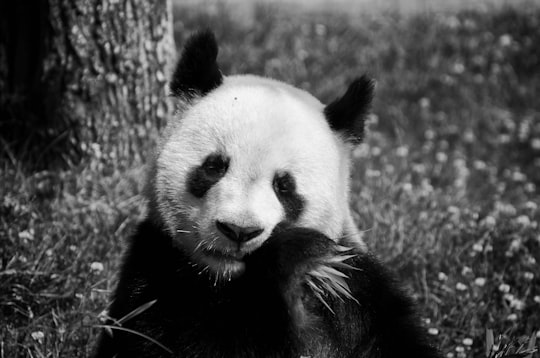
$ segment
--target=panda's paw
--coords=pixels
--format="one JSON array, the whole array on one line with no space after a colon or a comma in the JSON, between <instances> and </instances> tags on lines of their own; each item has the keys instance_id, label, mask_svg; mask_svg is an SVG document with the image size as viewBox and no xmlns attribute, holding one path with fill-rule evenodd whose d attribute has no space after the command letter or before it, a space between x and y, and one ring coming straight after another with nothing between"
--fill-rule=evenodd
<instances>
[{"instance_id":1,"label":"panda's paw","mask_svg":"<svg viewBox=\"0 0 540 358\"><path fill-rule=\"evenodd\" d=\"M278 231L271 236L264 245L247 259L247 271L269 281L277 283L284 291L302 293L302 287L307 286L314 296L330 309L325 298L332 296L341 300L348 299L355 300L350 292L347 273L354 269L346 261L356 256L352 249L338 245L323 234L314 230L302 228L291 228Z\"/></svg>"},{"instance_id":2,"label":"panda's paw","mask_svg":"<svg viewBox=\"0 0 540 358\"><path fill-rule=\"evenodd\" d=\"M354 258L356 255L352 253L351 249L340 246L336 246L334 252L321 259L312 269L307 272L306 279L306 283L315 298L316 298L329 310L333 313L331 306L327 302L327 297L332 297L341 301L350 300L358 302L354 297L347 282L349 278L348 272L356 269L344 261Z\"/></svg>"}]
</instances>

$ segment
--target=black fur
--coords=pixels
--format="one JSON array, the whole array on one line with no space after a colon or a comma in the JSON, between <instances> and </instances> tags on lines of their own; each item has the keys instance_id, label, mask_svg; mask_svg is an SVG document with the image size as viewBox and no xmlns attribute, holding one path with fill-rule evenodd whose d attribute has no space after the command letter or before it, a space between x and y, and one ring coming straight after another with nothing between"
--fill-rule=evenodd
<instances>
[{"instance_id":1,"label":"black fur","mask_svg":"<svg viewBox=\"0 0 540 358\"><path fill-rule=\"evenodd\" d=\"M276 173L276 174L273 180L273 184L274 190L278 199L284 208L286 219L289 223L293 223L298 220L305 207L305 200L296 190L296 183L294 178L289 172Z\"/></svg>"},{"instance_id":2,"label":"black fur","mask_svg":"<svg viewBox=\"0 0 540 358\"><path fill-rule=\"evenodd\" d=\"M351 83L345 94L340 98L327 105L324 111L326 118L332 129L342 132L346 135L346 139L355 144L361 143L364 135L365 118L369 110L373 96L374 86L374 81L370 79L366 76L362 76Z\"/></svg>"},{"instance_id":3,"label":"black fur","mask_svg":"<svg viewBox=\"0 0 540 358\"><path fill-rule=\"evenodd\" d=\"M336 249L335 244L320 233L306 229L293 229L279 230L259 249L245 259L246 271L242 276L229 282L215 282L210 275L199 272L199 268L192 266L183 252L173 245L170 237L152 222L146 221L141 224L132 239L126 255L110 312L111 317L118 319L151 300L157 300L153 306L124 323L123 327L142 333L158 341L172 351L172 354L150 341L132 333L113 330L113 337L103 331L96 353L95 358L118 357L174 357L297 358L303 355L315 358L348 357L414 357L418 358L437 357L438 353L426 343L425 334L418 324L410 299L405 296L386 269L370 255L362 254L346 262L357 269L344 271L350 277L347 281L356 300L325 298L335 313L330 312L312 293L306 285L306 274Z\"/></svg>"},{"instance_id":4,"label":"black fur","mask_svg":"<svg viewBox=\"0 0 540 358\"><path fill-rule=\"evenodd\" d=\"M223 81L223 77L216 61L218 52L218 46L214 34L208 30L196 34L189 38L183 50L182 56L177 65L170 84L171 93L175 96L191 99L190 98L199 95L204 95L221 85Z\"/></svg>"},{"instance_id":5,"label":"black fur","mask_svg":"<svg viewBox=\"0 0 540 358\"><path fill-rule=\"evenodd\" d=\"M198 198L202 198L210 188L218 182L226 174L231 159L220 153L215 153L208 156L200 166L192 169L188 175L187 182L187 190L193 195Z\"/></svg>"}]
</instances>

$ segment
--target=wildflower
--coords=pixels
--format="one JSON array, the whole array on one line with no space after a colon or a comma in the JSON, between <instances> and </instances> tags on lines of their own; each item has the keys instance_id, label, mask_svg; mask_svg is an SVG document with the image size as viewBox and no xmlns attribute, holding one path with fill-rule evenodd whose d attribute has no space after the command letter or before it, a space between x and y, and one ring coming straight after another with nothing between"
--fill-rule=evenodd
<instances>
[{"instance_id":1,"label":"wildflower","mask_svg":"<svg viewBox=\"0 0 540 358\"><path fill-rule=\"evenodd\" d=\"M507 34L503 34L505 35L500 36L499 40L499 44L504 47L507 47L511 45L513 40L511 35Z\"/></svg>"},{"instance_id":2,"label":"wildflower","mask_svg":"<svg viewBox=\"0 0 540 358\"><path fill-rule=\"evenodd\" d=\"M326 35L327 31L327 29L325 25L323 24L316 24L315 27L315 32L318 36L322 37Z\"/></svg>"},{"instance_id":3,"label":"wildflower","mask_svg":"<svg viewBox=\"0 0 540 358\"><path fill-rule=\"evenodd\" d=\"M473 343L473 339L469 338L464 338L466 339L463 339L462 343L466 346L471 346Z\"/></svg>"},{"instance_id":4,"label":"wildflower","mask_svg":"<svg viewBox=\"0 0 540 358\"><path fill-rule=\"evenodd\" d=\"M371 154L374 156L379 156L381 153L382 152L380 148L376 146L374 146L371 150Z\"/></svg>"},{"instance_id":5,"label":"wildflower","mask_svg":"<svg viewBox=\"0 0 540 358\"><path fill-rule=\"evenodd\" d=\"M25 230L20 232L18 235L20 239L25 240L33 240L34 238L34 230L32 229L28 229L30 230Z\"/></svg>"},{"instance_id":6,"label":"wildflower","mask_svg":"<svg viewBox=\"0 0 540 358\"><path fill-rule=\"evenodd\" d=\"M486 279L482 277L477 277L474 282L476 286L483 287L485 285L486 281Z\"/></svg>"},{"instance_id":7,"label":"wildflower","mask_svg":"<svg viewBox=\"0 0 540 358\"><path fill-rule=\"evenodd\" d=\"M516 222L523 227L527 227L530 226L531 222L528 216L524 215L519 215L521 216L517 217Z\"/></svg>"},{"instance_id":8,"label":"wildflower","mask_svg":"<svg viewBox=\"0 0 540 358\"><path fill-rule=\"evenodd\" d=\"M369 145L365 143L361 143L363 144L358 145L353 152L353 157L356 158L364 158L368 156L369 150Z\"/></svg>"},{"instance_id":9,"label":"wildflower","mask_svg":"<svg viewBox=\"0 0 540 358\"><path fill-rule=\"evenodd\" d=\"M480 160L475 160L473 163L473 167L477 170L483 170L487 168L487 166L485 162Z\"/></svg>"},{"instance_id":10,"label":"wildflower","mask_svg":"<svg viewBox=\"0 0 540 358\"><path fill-rule=\"evenodd\" d=\"M424 136L426 140L433 140L435 137L435 132L433 130L429 129L425 131Z\"/></svg>"},{"instance_id":11,"label":"wildflower","mask_svg":"<svg viewBox=\"0 0 540 358\"><path fill-rule=\"evenodd\" d=\"M412 167L412 169L415 173L420 174L424 174L426 169L426 168L424 164L413 164Z\"/></svg>"},{"instance_id":12,"label":"wildflower","mask_svg":"<svg viewBox=\"0 0 540 358\"><path fill-rule=\"evenodd\" d=\"M525 208L531 211L535 211L538 207L538 206L535 202L531 201L527 201L524 206L525 206Z\"/></svg>"},{"instance_id":13,"label":"wildflower","mask_svg":"<svg viewBox=\"0 0 540 358\"><path fill-rule=\"evenodd\" d=\"M42 344L45 336L43 332L41 331L35 331L31 333L31 337L36 341L41 344Z\"/></svg>"},{"instance_id":14,"label":"wildflower","mask_svg":"<svg viewBox=\"0 0 540 358\"><path fill-rule=\"evenodd\" d=\"M465 71L465 67L463 63L459 62L455 62L452 68L452 72L456 74L461 74Z\"/></svg>"},{"instance_id":15,"label":"wildflower","mask_svg":"<svg viewBox=\"0 0 540 358\"><path fill-rule=\"evenodd\" d=\"M498 140L500 144L506 144L510 142L510 136L507 134L500 134Z\"/></svg>"},{"instance_id":16,"label":"wildflower","mask_svg":"<svg viewBox=\"0 0 540 358\"><path fill-rule=\"evenodd\" d=\"M456 352L460 353L465 351L464 347L462 346L456 346L455 349Z\"/></svg>"},{"instance_id":17,"label":"wildflower","mask_svg":"<svg viewBox=\"0 0 540 358\"><path fill-rule=\"evenodd\" d=\"M481 252L480 253L483 251L483 245L480 243L475 243L472 247L473 250L477 252Z\"/></svg>"},{"instance_id":18,"label":"wildflower","mask_svg":"<svg viewBox=\"0 0 540 358\"><path fill-rule=\"evenodd\" d=\"M474 142L475 138L474 132L471 130L469 129L465 131L464 136L464 141L468 143L470 143Z\"/></svg>"},{"instance_id":19,"label":"wildflower","mask_svg":"<svg viewBox=\"0 0 540 358\"><path fill-rule=\"evenodd\" d=\"M447 358L454 358L454 353L452 352L448 352L446 355Z\"/></svg>"},{"instance_id":20,"label":"wildflower","mask_svg":"<svg viewBox=\"0 0 540 358\"><path fill-rule=\"evenodd\" d=\"M510 307L515 309L519 311L523 310L525 307L525 302L516 298L514 298L508 303L510 303Z\"/></svg>"},{"instance_id":21,"label":"wildflower","mask_svg":"<svg viewBox=\"0 0 540 358\"><path fill-rule=\"evenodd\" d=\"M428 329L428 334L433 335L437 335L439 334L439 330L436 328L432 328L434 327Z\"/></svg>"},{"instance_id":22,"label":"wildflower","mask_svg":"<svg viewBox=\"0 0 540 358\"><path fill-rule=\"evenodd\" d=\"M516 215L516 210L514 206L508 203L505 203L497 202L495 206L497 211L498 211L503 214L510 216L512 216Z\"/></svg>"},{"instance_id":23,"label":"wildflower","mask_svg":"<svg viewBox=\"0 0 540 358\"><path fill-rule=\"evenodd\" d=\"M530 145L531 143L531 147L535 150L540 150L540 138L536 138L532 139Z\"/></svg>"},{"instance_id":24,"label":"wildflower","mask_svg":"<svg viewBox=\"0 0 540 358\"><path fill-rule=\"evenodd\" d=\"M534 279L534 274L532 272L528 272L528 271L523 273L523 278L524 276L525 280L530 281Z\"/></svg>"},{"instance_id":25,"label":"wildflower","mask_svg":"<svg viewBox=\"0 0 540 358\"><path fill-rule=\"evenodd\" d=\"M424 97L422 97L419 102L421 108L426 109L430 106L430 100L428 98Z\"/></svg>"},{"instance_id":26,"label":"wildflower","mask_svg":"<svg viewBox=\"0 0 540 358\"><path fill-rule=\"evenodd\" d=\"M436 160L441 163L443 163L447 161L448 157L446 153L442 152L437 152L436 155Z\"/></svg>"},{"instance_id":27,"label":"wildflower","mask_svg":"<svg viewBox=\"0 0 540 358\"><path fill-rule=\"evenodd\" d=\"M396 149L396 155L400 157L406 157L408 155L409 151L408 147L406 146L401 146Z\"/></svg>"},{"instance_id":28,"label":"wildflower","mask_svg":"<svg viewBox=\"0 0 540 358\"><path fill-rule=\"evenodd\" d=\"M465 265L462 269L461 273L463 276L467 276L473 273L472 269L470 267L466 266Z\"/></svg>"},{"instance_id":29,"label":"wildflower","mask_svg":"<svg viewBox=\"0 0 540 358\"><path fill-rule=\"evenodd\" d=\"M378 170L367 169L365 173L365 175L369 178L376 178L381 176L381 172Z\"/></svg>"},{"instance_id":30,"label":"wildflower","mask_svg":"<svg viewBox=\"0 0 540 358\"><path fill-rule=\"evenodd\" d=\"M90 266L91 271L95 273L101 273L103 271L104 267L104 265L100 262L92 262Z\"/></svg>"},{"instance_id":31,"label":"wildflower","mask_svg":"<svg viewBox=\"0 0 540 358\"><path fill-rule=\"evenodd\" d=\"M526 175L523 173L519 171L514 171L512 174L512 180L518 182L522 182L526 181Z\"/></svg>"},{"instance_id":32,"label":"wildflower","mask_svg":"<svg viewBox=\"0 0 540 358\"><path fill-rule=\"evenodd\" d=\"M441 281L445 281L449 278L448 277L444 272L439 272L438 275L438 279Z\"/></svg>"},{"instance_id":33,"label":"wildflower","mask_svg":"<svg viewBox=\"0 0 540 358\"><path fill-rule=\"evenodd\" d=\"M407 192L411 192L413 188L412 184L407 182L408 183L403 183L402 185L402 189Z\"/></svg>"},{"instance_id":34,"label":"wildflower","mask_svg":"<svg viewBox=\"0 0 540 358\"><path fill-rule=\"evenodd\" d=\"M516 321L518 317L517 314L513 313L512 313L508 315L506 319L509 321Z\"/></svg>"},{"instance_id":35,"label":"wildflower","mask_svg":"<svg viewBox=\"0 0 540 358\"><path fill-rule=\"evenodd\" d=\"M495 227L496 223L496 219L492 216L489 215L484 218L483 223L487 228L491 228Z\"/></svg>"},{"instance_id":36,"label":"wildflower","mask_svg":"<svg viewBox=\"0 0 540 358\"><path fill-rule=\"evenodd\" d=\"M525 186L525 191L529 193L531 193L535 192L536 188L536 185L533 183L526 183Z\"/></svg>"},{"instance_id":37,"label":"wildflower","mask_svg":"<svg viewBox=\"0 0 540 358\"><path fill-rule=\"evenodd\" d=\"M505 283L501 283L498 288L499 290L500 291L504 293L508 293L510 291L510 287L509 285Z\"/></svg>"},{"instance_id":38,"label":"wildflower","mask_svg":"<svg viewBox=\"0 0 540 358\"><path fill-rule=\"evenodd\" d=\"M456 289L459 291L463 291L467 290L467 286L464 284L460 282L459 281L456 285Z\"/></svg>"}]
</instances>

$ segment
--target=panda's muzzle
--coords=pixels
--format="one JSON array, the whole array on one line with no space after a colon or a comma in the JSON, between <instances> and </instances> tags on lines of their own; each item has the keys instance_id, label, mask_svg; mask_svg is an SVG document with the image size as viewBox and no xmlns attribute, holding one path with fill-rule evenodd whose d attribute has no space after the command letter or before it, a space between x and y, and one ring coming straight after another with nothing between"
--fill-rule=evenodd
<instances>
[{"instance_id":1,"label":"panda's muzzle","mask_svg":"<svg viewBox=\"0 0 540 358\"><path fill-rule=\"evenodd\" d=\"M258 227L242 227L235 224L220 221L216 221L216 228L226 237L239 245L257 237L265 230Z\"/></svg>"}]
</instances>

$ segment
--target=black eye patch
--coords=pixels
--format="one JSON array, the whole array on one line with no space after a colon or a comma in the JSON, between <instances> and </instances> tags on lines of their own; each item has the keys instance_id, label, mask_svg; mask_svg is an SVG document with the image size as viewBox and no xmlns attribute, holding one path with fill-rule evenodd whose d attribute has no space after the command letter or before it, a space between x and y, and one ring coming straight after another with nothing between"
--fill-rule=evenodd
<instances>
[{"instance_id":1,"label":"black eye patch","mask_svg":"<svg viewBox=\"0 0 540 358\"><path fill-rule=\"evenodd\" d=\"M272 185L278 199L284 208L287 221L294 222L298 220L305 206L305 200L296 190L296 182L293 176L288 172L277 172L274 177Z\"/></svg>"},{"instance_id":2,"label":"black eye patch","mask_svg":"<svg viewBox=\"0 0 540 358\"><path fill-rule=\"evenodd\" d=\"M204 162L199 166L195 168L188 174L187 183L187 190L193 195L198 198L203 197L209 189L219 181L226 173L229 167L230 158L220 153L214 153L205 158Z\"/></svg>"}]
</instances>

